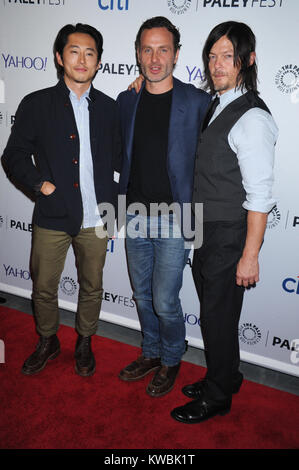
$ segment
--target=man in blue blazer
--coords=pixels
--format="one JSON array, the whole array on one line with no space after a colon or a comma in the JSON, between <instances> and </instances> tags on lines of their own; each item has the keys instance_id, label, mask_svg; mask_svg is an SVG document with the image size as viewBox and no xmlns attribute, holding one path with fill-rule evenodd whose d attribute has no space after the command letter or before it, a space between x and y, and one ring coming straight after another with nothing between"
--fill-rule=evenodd
<instances>
[{"instance_id":1,"label":"man in blue blazer","mask_svg":"<svg viewBox=\"0 0 299 470\"><path fill-rule=\"evenodd\" d=\"M172 210L176 204L181 210L184 204L191 204L192 196L194 161L200 125L210 99L206 93L173 78L173 70L178 58L180 35L176 27L165 17L156 17L146 21L138 32L135 45L138 61L145 80L139 95L134 90L121 93L117 100L120 107L123 150L123 163L120 180L120 193L127 197L127 221L126 246L129 271L143 335L142 355L120 372L119 377L125 381L137 381L155 369L155 373L147 388L149 396L158 397L164 395L172 389L180 367L181 358L185 351L185 327L179 294L182 285L183 271L190 251L186 246L180 222L180 211Z\"/></svg>"},{"instance_id":2,"label":"man in blue blazer","mask_svg":"<svg viewBox=\"0 0 299 470\"><path fill-rule=\"evenodd\" d=\"M91 376L95 370L95 359L91 349L91 337L96 332L101 305L102 289L102 274L107 248L107 234L97 205L101 203L115 204L117 193L117 186L113 179L120 151L119 112L117 103L92 86L92 81L100 65L103 40L102 35L92 26L80 24L66 25L59 31L54 45L55 59L60 79L56 86L34 92L24 98L19 106L13 128L2 158L5 169L10 177L36 193L36 201L33 217L33 240L31 262L33 285L33 297L37 330L40 337L37 348L24 363L22 372L27 375L37 374L45 367L49 359L54 359L60 352L59 340L56 335L59 325L57 290L68 249L72 243L75 253L80 287L76 320L76 329L78 336L75 352L76 361L75 370L80 376Z\"/></svg>"}]
</instances>

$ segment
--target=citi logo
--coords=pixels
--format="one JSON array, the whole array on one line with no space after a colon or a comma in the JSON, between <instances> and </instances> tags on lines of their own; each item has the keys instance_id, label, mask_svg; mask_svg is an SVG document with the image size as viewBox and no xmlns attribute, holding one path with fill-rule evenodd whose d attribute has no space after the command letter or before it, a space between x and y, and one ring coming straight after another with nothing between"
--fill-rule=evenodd
<instances>
[{"instance_id":1,"label":"citi logo","mask_svg":"<svg viewBox=\"0 0 299 470\"><path fill-rule=\"evenodd\" d=\"M108 242L107 246L107 250L106 251L110 253L113 253L115 249L115 240L113 239L109 239Z\"/></svg>"},{"instance_id":2,"label":"citi logo","mask_svg":"<svg viewBox=\"0 0 299 470\"><path fill-rule=\"evenodd\" d=\"M286 292L291 293L295 293L299 295L299 276L297 276L297 279L293 278L290 278L290 277L283 280L282 285L283 288Z\"/></svg>"},{"instance_id":3,"label":"citi logo","mask_svg":"<svg viewBox=\"0 0 299 470\"><path fill-rule=\"evenodd\" d=\"M98 0L98 5L101 10L118 10L122 11L123 10L127 11L129 8L129 0Z\"/></svg>"}]
</instances>

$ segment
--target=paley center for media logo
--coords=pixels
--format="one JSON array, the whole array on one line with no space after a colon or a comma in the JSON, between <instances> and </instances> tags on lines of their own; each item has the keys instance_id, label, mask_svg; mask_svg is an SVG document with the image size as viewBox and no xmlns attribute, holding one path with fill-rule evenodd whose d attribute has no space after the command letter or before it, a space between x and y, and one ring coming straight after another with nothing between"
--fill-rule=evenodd
<instances>
[{"instance_id":1,"label":"paley center for media logo","mask_svg":"<svg viewBox=\"0 0 299 470\"><path fill-rule=\"evenodd\" d=\"M181 15L185 13L190 9L192 2L192 0L167 0L167 4L169 9L171 13L178 15Z\"/></svg>"},{"instance_id":2,"label":"paley center for media logo","mask_svg":"<svg viewBox=\"0 0 299 470\"><path fill-rule=\"evenodd\" d=\"M272 229L278 225L281 219L281 215L279 210L278 210L277 206L275 206L268 215L267 224L267 229Z\"/></svg>"},{"instance_id":3,"label":"paley center for media logo","mask_svg":"<svg viewBox=\"0 0 299 470\"><path fill-rule=\"evenodd\" d=\"M66 295L71 296L75 294L77 290L77 284L74 280L74 279L68 276L64 276L60 281L60 290Z\"/></svg>"},{"instance_id":4,"label":"paley center for media logo","mask_svg":"<svg viewBox=\"0 0 299 470\"><path fill-rule=\"evenodd\" d=\"M279 91L283 93L290 94L294 94L299 88L299 66L294 64L286 64L279 69L275 77L275 83Z\"/></svg>"},{"instance_id":5,"label":"paley center for media logo","mask_svg":"<svg viewBox=\"0 0 299 470\"><path fill-rule=\"evenodd\" d=\"M242 343L252 346L257 344L261 339L262 335L260 330L255 324L248 322L246 322L239 326L239 338Z\"/></svg>"}]
</instances>

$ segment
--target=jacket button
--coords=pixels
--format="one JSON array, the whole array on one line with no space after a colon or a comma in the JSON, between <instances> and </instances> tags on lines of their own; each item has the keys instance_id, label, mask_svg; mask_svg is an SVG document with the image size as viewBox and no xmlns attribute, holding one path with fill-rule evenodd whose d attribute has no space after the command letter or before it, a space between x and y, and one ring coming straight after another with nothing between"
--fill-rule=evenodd
<instances>
[{"instance_id":1,"label":"jacket button","mask_svg":"<svg viewBox=\"0 0 299 470\"><path fill-rule=\"evenodd\" d=\"M76 182L73 184L74 188L78 188L79 186L80 185Z\"/></svg>"},{"instance_id":2,"label":"jacket button","mask_svg":"<svg viewBox=\"0 0 299 470\"><path fill-rule=\"evenodd\" d=\"M70 137L71 141L72 140L76 138L76 135L75 134L71 134Z\"/></svg>"}]
</instances>

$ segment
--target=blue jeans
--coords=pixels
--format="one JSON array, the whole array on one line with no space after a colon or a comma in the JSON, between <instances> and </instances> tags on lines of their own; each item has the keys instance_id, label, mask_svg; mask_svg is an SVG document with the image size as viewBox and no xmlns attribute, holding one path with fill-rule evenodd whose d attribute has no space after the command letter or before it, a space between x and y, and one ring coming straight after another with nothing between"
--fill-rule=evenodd
<instances>
[{"instance_id":1,"label":"blue jeans","mask_svg":"<svg viewBox=\"0 0 299 470\"><path fill-rule=\"evenodd\" d=\"M173 222L173 215L163 215L155 217L127 214L127 227L126 246L129 271L143 336L142 352L145 357L150 358L161 357L162 365L173 366L179 363L185 351L185 326L179 293L182 286L183 272L190 250L184 248L184 240L181 235L177 224ZM171 234L168 236L168 222ZM173 236L172 230L174 230L176 236Z\"/></svg>"}]
</instances>

